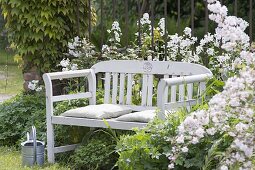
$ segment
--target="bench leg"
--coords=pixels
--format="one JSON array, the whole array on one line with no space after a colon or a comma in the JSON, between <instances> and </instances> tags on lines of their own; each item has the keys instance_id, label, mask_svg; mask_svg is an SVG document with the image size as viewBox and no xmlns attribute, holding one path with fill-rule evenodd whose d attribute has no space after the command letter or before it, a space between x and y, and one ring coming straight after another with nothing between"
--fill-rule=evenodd
<instances>
[{"instance_id":1,"label":"bench leg","mask_svg":"<svg viewBox=\"0 0 255 170\"><path fill-rule=\"evenodd\" d=\"M50 163L54 163L55 161L54 144L55 146L54 141L54 125L49 121L47 121L47 150L48 162Z\"/></svg>"}]
</instances>

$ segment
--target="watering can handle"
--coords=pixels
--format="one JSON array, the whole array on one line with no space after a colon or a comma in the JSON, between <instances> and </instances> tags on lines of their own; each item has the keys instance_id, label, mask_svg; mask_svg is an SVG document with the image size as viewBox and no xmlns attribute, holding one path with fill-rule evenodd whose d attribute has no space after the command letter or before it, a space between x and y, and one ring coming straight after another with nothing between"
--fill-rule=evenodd
<instances>
[{"instance_id":1,"label":"watering can handle","mask_svg":"<svg viewBox=\"0 0 255 170\"><path fill-rule=\"evenodd\" d=\"M34 160L33 162L35 165L36 161L36 158L37 160L36 155L37 142L36 135L36 130L35 126L32 126L32 132L33 146L34 147L33 150L33 155L34 153L33 160Z\"/></svg>"}]
</instances>

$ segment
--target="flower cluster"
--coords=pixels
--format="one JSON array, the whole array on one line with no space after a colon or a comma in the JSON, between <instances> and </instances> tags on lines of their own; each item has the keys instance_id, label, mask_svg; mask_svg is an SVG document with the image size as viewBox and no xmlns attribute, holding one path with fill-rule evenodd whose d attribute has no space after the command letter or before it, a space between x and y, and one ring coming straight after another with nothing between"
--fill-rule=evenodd
<instances>
[{"instance_id":1,"label":"flower cluster","mask_svg":"<svg viewBox=\"0 0 255 170\"><path fill-rule=\"evenodd\" d=\"M184 31L184 35L182 36L178 36L178 34L171 35L169 36L169 40L167 43L167 47L168 59L174 61L181 61L198 63L199 61L199 56L197 55L193 52L194 46L197 40L197 38L191 36L191 29L187 27L186 27Z\"/></svg>"},{"instance_id":2,"label":"flower cluster","mask_svg":"<svg viewBox=\"0 0 255 170\"><path fill-rule=\"evenodd\" d=\"M228 135L232 138L232 142L225 152L226 152L225 156L220 163L223 168L238 166L243 169L251 169L252 164L251 159L255 145L255 140L254 131L255 133L254 118L255 114L254 105L255 91L254 93L255 81L255 70L248 67L246 69L240 72L240 76L235 76L228 79L224 88L223 92L216 95L209 101L209 110L200 110L192 113L182 122L178 128L177 136L172 141L173 148L172 149L172 153L169 157L170 162L169 167L174 169L174 162L180 153L185 153L189 151L189 146L198 144L203 138L212 136L216 134L222 134L219 136Z\"/></svg>"},{"instance_id":3,"label":"flower cluster","mask_svg":"<svg viewBox=\"0 0 255 170\"><path fill-rule=\"evenodd\" d=\"M112 25L112 28L109 30L106 31L110 34L114 34L113 35L109 40L111 42L116 42L120 43L120 37L122 34L119 24L117 21L114 21Z\"/></svg>"},{"instance_id":4,"label":"flower cluster","mask_svg":"<svg viewBox=\"0 0 255 170\"><path fill-rule=\"evenodd\" d=\"M67 58L68 59L63 59L60 63L59 65L62 67L62 71L67 71L72 70L73 71L78 69L78 65L70 62L71 61Z\"/></svg>"},{"instance_id":5,"label":"flower cluster","mask_svg":"<svg viewBox=\"0 0 255 170\"><path fill-rule=\"evenodd\" d=\"M209 18L216 22L218 26L214 35L209 34L205 35L196 48L196 55L206 54L210 58L210 65L214 65L214 69L219 68L231 70L239 70L238 74L228 79L225 84L223 91L213 97L210 101L208 110L199 110L192 113L182 122L178 128L176 137L171 140L172 147L172 151L168 158L170 161L168 168L171 169L175 168L175 160L189 152L189 149L198 145L206 141L215 142L220 139L228 136L229 140L225 143L224 156L218 160L219 169L223 170L234 169L247 170L253 167L252 157L255 147L255 138L254 134L255 130L254 122L255 110L254 105L255 93L254 89L255 85L255 54L251 52L247 51L249 46L249 38L244 31L248 24L243 20L239 18L231 16L227 16L227 8L221 5L219 1L215 0L207 0L208 4L208 8L212 13Z\"/></svg>"},{"instance_id":6,"label":"flower cluster","mask_svg":"<svg viewBox=\"0 0 255 170\"><path fill-rule=\"evenodd\" d=\"M29 82L28 87L30 90L40 92L38 91L42 91L42 86L39 85L39 80L33 80Z\"/></svg>"}]
</instances>

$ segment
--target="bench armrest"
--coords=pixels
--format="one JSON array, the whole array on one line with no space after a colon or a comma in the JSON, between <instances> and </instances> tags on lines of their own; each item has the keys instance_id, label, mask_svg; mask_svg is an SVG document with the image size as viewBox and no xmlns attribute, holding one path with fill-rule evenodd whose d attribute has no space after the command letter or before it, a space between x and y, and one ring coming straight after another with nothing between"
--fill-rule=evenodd
<instances>
[{"instance_id":1,"label":"bench armrest","mask_svg":"<svg viewBox=\"0 0 255 170\"><path fill-rule=\"evenodd\" d=\"M91 104L95 104L96 102L96 77L93 69L86 69L82 70L68 71L63 72L59 72L47 73L43 74L43 79L45 84L46 94L46 109L47 115L53 115L53 102L75 99L84 98L89 98L89 103ZM71 78L76 78L79 77L87 77L89 85L89 87L88 92L73 94L62 95L54 96L53 95L52 80L56 80L59 79L59 80Z\"/></svg>"},{"instance_id":2,"label":"bench armrest","mask_svg":"<svg viewBox=\"0 0 255 170\"><path fill-rule=\"evenodd\" d=\"M166 88L170 86L182 85L191 83L204 82L209 79L213 77L213 75L209 73L206 74L205 74L186 76L181 77L167 78L161 79L158 85L157 98L157 105L161 111L160 112L159 114L160 118L164 119L165 117L163 113L165 113L165 106L166 102L165 95L164 96Z\"/></svg>"}]
</instances>

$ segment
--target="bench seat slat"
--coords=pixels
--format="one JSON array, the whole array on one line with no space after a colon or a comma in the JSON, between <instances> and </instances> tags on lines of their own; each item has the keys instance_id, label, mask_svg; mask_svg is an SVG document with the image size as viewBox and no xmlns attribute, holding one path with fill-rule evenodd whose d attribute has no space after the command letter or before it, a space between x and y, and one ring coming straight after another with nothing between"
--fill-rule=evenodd
<instances>
[{"instance_id":1,"label":"bench seat slat","mask_svg":"<svg viewBox=\"0 0 255 170\"><path fill-rule=\"evenodd\" d=\"M93 127L108 128L103 120L95 119L80 118L72 117L56 116L52 116L52 123L55 124L67 125L80 126ZM135 127L140 128L146 127L147 123L135 122L131 122L117 121L113 119L106 119L106 120L112 129L116 129L131 130Z\"/></svg>"}]
</instances>

